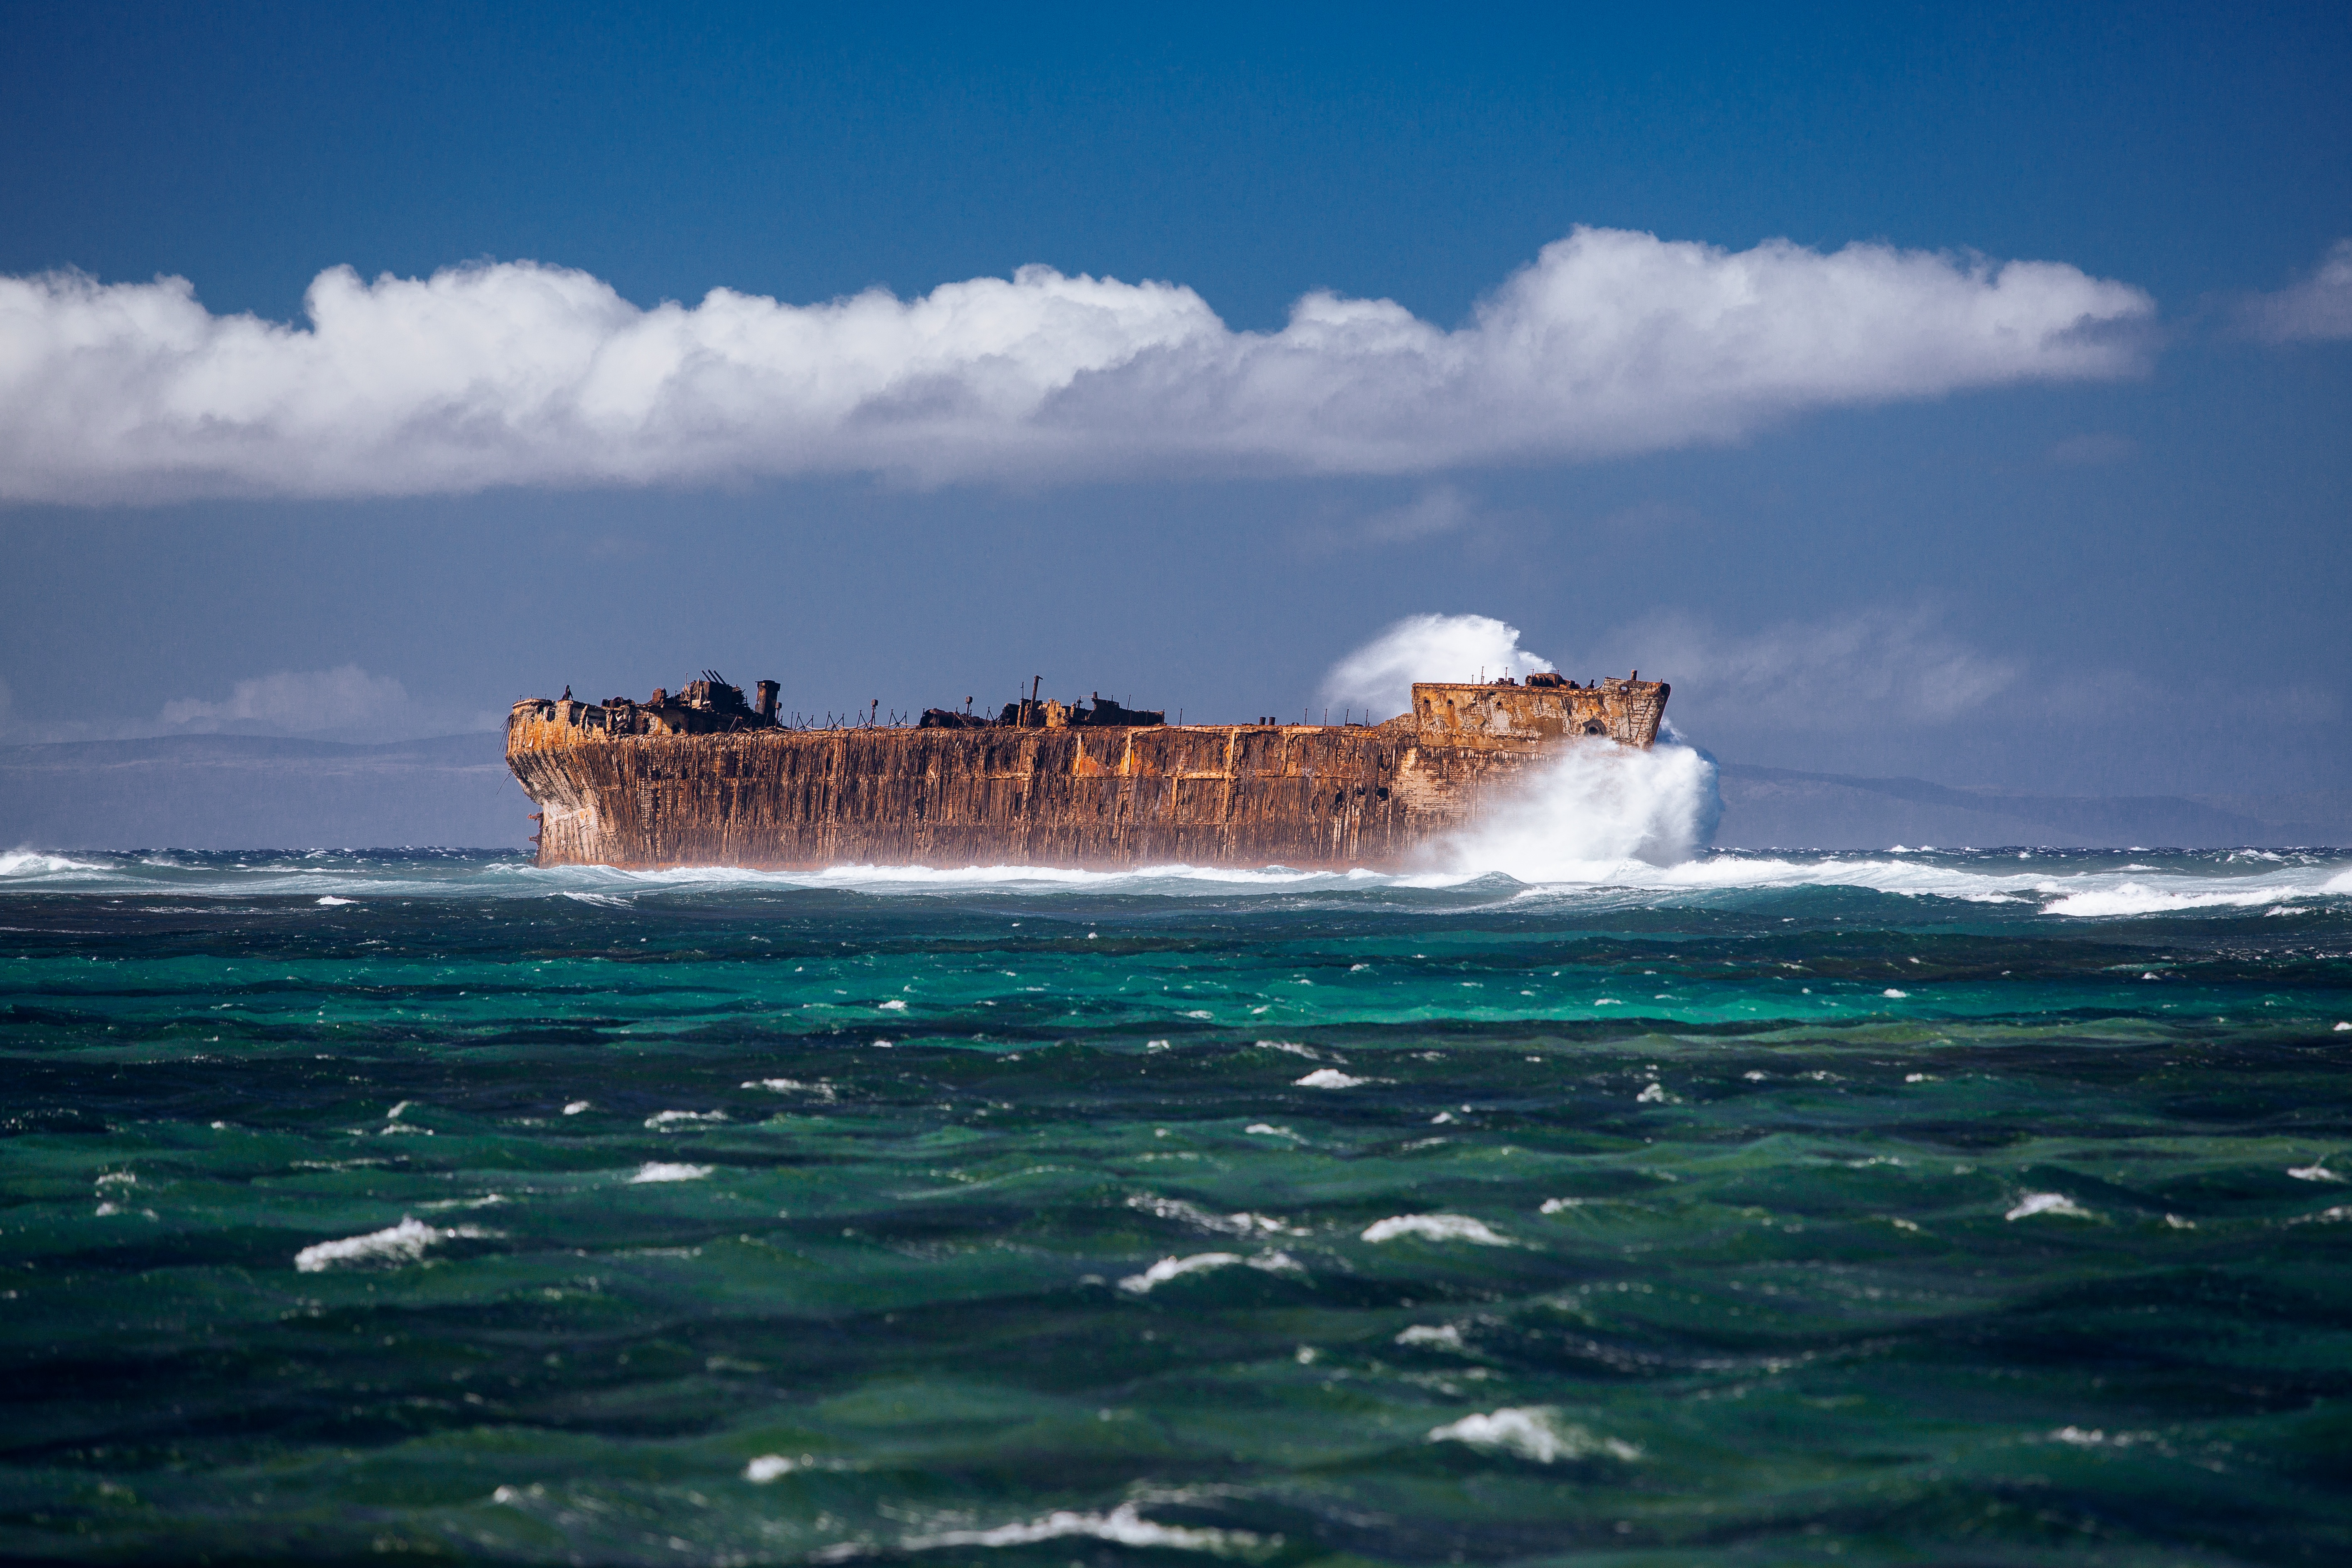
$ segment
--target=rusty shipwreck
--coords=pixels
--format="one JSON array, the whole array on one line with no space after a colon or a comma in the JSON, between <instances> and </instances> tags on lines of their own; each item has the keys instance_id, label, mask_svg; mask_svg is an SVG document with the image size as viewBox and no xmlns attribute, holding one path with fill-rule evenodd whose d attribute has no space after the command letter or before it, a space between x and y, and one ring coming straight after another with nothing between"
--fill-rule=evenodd
<instances>
[{"instance_id":1,"label":"rusty shipwreck","mask_svg":"<svg viewBox=\"0 0 2352 1568\"><path fill-rule=\"evenodd\" d=\"M802 871L839 865L1024 865L1112 869L1151 865L1402 869L1435 837L1469 824L1559 746L1600 743L1646 749L1655 741L1670 688L1635 675L1580 684L1554 674L1483 683L1415 683L1410 711L1378 724L1167 724L1161 712L1028 697L991 716L933 709L916 721L882 721L878 709L818 727L779 713L777 682L758 681L751 700L715 674L646 701L527 699L513 706L506 736L509 766L538 807L537 863L646 868L708 866Z\"/></svg>"}]
</instances>

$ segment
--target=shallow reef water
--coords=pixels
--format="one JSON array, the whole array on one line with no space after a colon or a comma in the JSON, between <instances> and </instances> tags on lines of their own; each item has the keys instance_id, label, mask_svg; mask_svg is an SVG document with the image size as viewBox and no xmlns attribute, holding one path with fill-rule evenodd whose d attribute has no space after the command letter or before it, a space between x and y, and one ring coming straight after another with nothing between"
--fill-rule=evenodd
<instances>
[{"instance_id":1,"label":"shallow reef water","mask_svg":"<svg viewBox=\"0 0 2352 1568\"><path fill-rule=\"evenodd\" d=\"M2254 1563L2352 1562L2352 855L2008 850L1843 856L1710 855L1673 867L1594 866L1576 879L850 868L812 877L541 869L490 853L9 855L0 875L0 1556L46 1561L320 1561L416 1555L559 1563Z\"/></svg>"}]
</instances>

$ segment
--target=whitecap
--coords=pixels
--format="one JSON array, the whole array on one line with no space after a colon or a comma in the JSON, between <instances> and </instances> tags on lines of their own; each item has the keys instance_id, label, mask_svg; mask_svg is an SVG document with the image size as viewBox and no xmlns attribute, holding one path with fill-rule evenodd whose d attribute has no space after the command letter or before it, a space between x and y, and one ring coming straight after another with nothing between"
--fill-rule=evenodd
<instances>
[{"instance_id":1,"label":"whitecap","mask_svg":"<svg viewBox=\"0 0 2352 1568\"><path fill-rule=\"evenodd\" d=\"M2006 1220L2012 1221L2044 1214L2087 1219L2096 1217L2092 1212L2079 1205L2064 1194L2046 1192L2026 1194L2003 1215Z\"/></svg>"},{"instance_id":2,"label":"whitecap","mask_svg":"<svg viewBox=\"0 0 2352 1568\"><path fill-rule=\"evenodd\" d=\"M744 1081L738 1087L744 1089L759 1089L781 1094L798 1093L814 1094L828 1102L837 1099L834 1087L827 1081L805 1082L786 1078L772 1078Z\"/></svg>"},{"instance_id":3,"label":"whitecap","mask_svg":"<svg viewBox=\"0 0 2352 1568\"><path fill-rule=\"evenodd\" d=\"M29 879L73 875L77 873L105 873L112 868L84 861L78 861L63 856L30 850L0 851L0 879Z\"/></svg>"},{"instance_id":4,"label":"whitecap","mask_svg":"<svg viewBox=\"0 0 2352 1568\"><path fill-rule=\"evenodd\" d=\"M1220 1554L1282 1541L1280 1537L1265 1538L1247 1531L1162 1525L1141 1517L1137 1504L1128 1501L1105 1513L1056 1510L1038 1519L982 1530L952 1530L907 1537L899 1543L904 1551L922 1551L942 1546L1012 1547L1074 1536L1090 1537L1124 1546L1206 1552Z\"/></svg>"},{"instance_id":5,"label":"whitecap","mask_svg":"<svg viewBox=\"0 0 2352 1568\"><path fill-rule=\"evenodd\" d=\"M1465 1347L1458 1327L1451 1324L1432 1326L1416 1324L1409 1326L1395 1336L1394 1342L1400 1345L1426 1345L1458 1351Z\"/></svg>"},{"instance_id":6,"label":"whitecap","mask_svg":"<svg viewBox=\"0 0 2352 1568\"><path fill-rule=\"evenodd\" d=\"M1372 1223L1360 1235L1366 1242L1383 1243L1407 1235L1433 1241L1463 1240L1484 1246L1507 1247L1517 1244L1474 1217L1452 1214L1394 1215Z\"/></svg>"},{"instance_id":7,"label":"whitecap","mask_svg":"<svg viewBox=\"0 0 2352 1568\"><path fill-rule=\"evenodd\" d=\"M1480 1448L1500 1449L1539 1463L1578 1459L1602 1454L1627 1462L1640 1459L1643 1451L1636 1446L1615 1437L1597 1436L1581 1426L1559 1423L1557 1412L1546 1407L1506 1407L1488 1413L1475 1414L1429 1431L1425 1442L1454 1441Z\"/></svg>"},{"instance_id":8,"label":"whitecap","mask_svg":"<svg viewBox=\"0 0 2352 1568\"><path fill-rule=\"evenodd\" d=\"M680 1124L709 1123L723 1122L730 1119L723 1110L699 1112L678 1110L665 1110L646 1120L645 1124L648 1129L664 1130Z\"/></svg>"},{"instance_id":9,"label":"whitecap","mask_svg":"<svg viewBox=\"0 0 2352 1568\"><path fill-rule=\"evenodd\" d=\"M1150 1194L1129 1195L1125 1205L1166 1219L1171 1219L1217 1233L1245 1236L1265 1232L1297 1236L1307 1233L1287 1226L1282 1220L1247 1211L1220 1216L1184 1200L1161 1198Z\"/></svg>"},{"instance_id":10,"label":"whitecap","mask_svg":"<svg viewBox=\"0 0 2352 1568\"><path fill-rule=\"evenodd\" d=\"M678 1182L701 1179L712 1173L715 1168L711 1165L678 1163L647 1162L628 1178L630 1184Z\"/></svg>"},{"instance_id":11,"label":"whitecap","mask_svg":"<svg viewBox=\"0 0 2352 1568\"><path fill-rule=\"evenodd\" d=\"M1297 1086L1328 1089L1343 1089L1360 1086L1372 1080L1350 1075L1335 1068L1326 1068L1314 1070L1292 1081Z\"/></svg>"},{"instance_id":12,"label":"whitecap","mask_svg":"<svg viewBox=\"0 0 2352 1568\"><path fill-rule=\"evenodd\" d=\"M319 1243L299 1249L294 1259L299 1272L320 1272L336 1265L380 1261L408 1262L420 1261L426 1248L455 1234L406 1216L395 1225L373 1233Z\"/></svg>"},{"instance_id":13,"label":"whitecap","mask_svg":"<svg viewBox=\"0 0 2352 1568\"><path fill-rule=\"evenodd\" d=\"M2082 918L2115 918L2215 908L2252 907L2272 902L2280 895L2273 886L2231 887L2186 885L2165 889L2129 879L2118 885L2070 893L2050 901L2043 912Z\"/></svg>"},{"instance_id":14,"label":"whitecap","mask_svg":"<svg viewBox=\"0 0 2352 1568\"><path fill-rule=\"evenodd\" d=\"M1118 1282L1118 1289L1136 1294L1147 1294L1159 1285L1191 1273L1242 1264L1244 1260L1240 1255L1227 1252L1210 1252L1183 1258L1167 1257L1138 1274L1122 1278Z\"/></svg>"}]
</instances>

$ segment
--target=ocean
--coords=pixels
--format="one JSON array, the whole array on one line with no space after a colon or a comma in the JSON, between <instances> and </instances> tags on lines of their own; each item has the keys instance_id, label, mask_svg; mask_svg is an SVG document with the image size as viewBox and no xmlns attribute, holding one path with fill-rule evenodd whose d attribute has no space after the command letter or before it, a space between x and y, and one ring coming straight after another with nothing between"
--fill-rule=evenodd
<instances>
[{"instance_id":1,"label":"ocean","mask_svg":"<svg viewBox=\"0 0 2352 1568\"><path fill-rule=\"evenodd\" d=\"M543 1563L2275 1564L2352 1562L2352 853L2005 850L1706 855L1569 877L840 870L820 876L545 870L492 853L5 855L0 867L0 1555L24 1562L383 1560L402 1555Z\"/></svg>"}]
</instances>

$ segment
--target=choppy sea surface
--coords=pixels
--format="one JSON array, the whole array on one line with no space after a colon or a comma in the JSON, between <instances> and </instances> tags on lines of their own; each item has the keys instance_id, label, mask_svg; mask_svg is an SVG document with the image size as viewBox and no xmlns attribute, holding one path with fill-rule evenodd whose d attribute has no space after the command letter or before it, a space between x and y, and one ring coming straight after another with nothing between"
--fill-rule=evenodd
<instances>
[{"instance_id":1,"label":"choppy sea surface","mask_svg":"<svg viewBox=\"0 0 2352 1568\"><path fill-rule=\"evenodd\" d=\"M0 1557L54 1561L478 1558L553 1563L2338 1563L2352 1544L2352 854L2013 851L1715 857L1563 882L1260 874L839 871L820 877L550 871L483 854L0 856Z\"/></svg>"}]
</instances>

